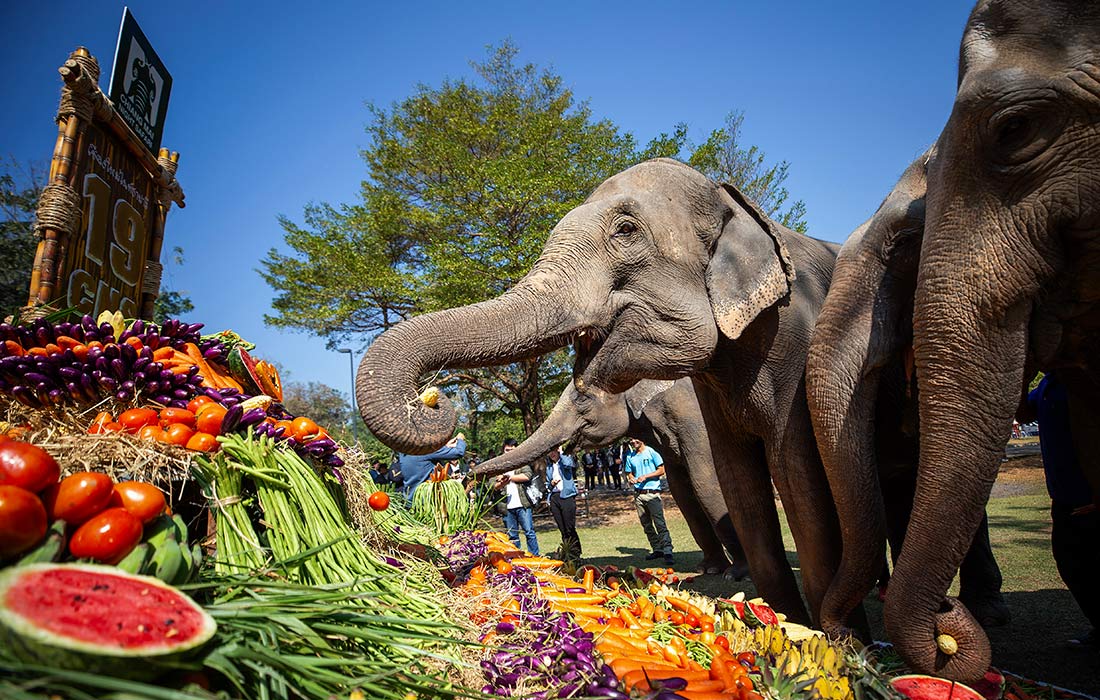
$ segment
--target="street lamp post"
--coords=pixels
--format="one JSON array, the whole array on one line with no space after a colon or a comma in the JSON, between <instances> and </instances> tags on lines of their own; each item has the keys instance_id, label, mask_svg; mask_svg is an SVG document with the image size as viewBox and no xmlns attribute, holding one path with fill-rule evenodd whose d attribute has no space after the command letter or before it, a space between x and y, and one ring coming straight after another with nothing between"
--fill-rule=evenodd
<instances>
[{"instance_id":1,"label":"street lamp post","mask_svg":"<svg viewBox=\"0 0 1100 700\"><path fill-rule=\"evenodd\" d=\"M338 348L336 352L347 354L349 358L349 364L351 383L351 394L350 394L352 414L352 435L358 444L359 438L357 425L359 420L356 406L355 387L355 376L353 356L353 351L349 348Z\"/></svg>"}]
</instances>

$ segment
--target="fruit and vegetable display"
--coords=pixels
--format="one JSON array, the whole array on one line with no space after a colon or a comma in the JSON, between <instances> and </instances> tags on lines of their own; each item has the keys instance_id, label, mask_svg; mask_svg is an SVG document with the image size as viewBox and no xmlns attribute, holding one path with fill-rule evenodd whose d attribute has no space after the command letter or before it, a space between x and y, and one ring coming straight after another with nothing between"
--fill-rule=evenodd
<instances>
[{"instance_id":1,"label":"fruit and vegetable display","mask_svg":"<svg viewBox=\"0 0 1100 700\"><path fill-rule=\"evenodd\" d=\"M707 597L685 589L690 580L670 569L582 566L524 552L486 522L489 505L440 468L408 500L371 481L368 457L356 446L341 444L307 416L292 416L282 404L282 386L274 364L254 358L255 347L229 331L202 336L200 324L131 322L110 313L99 319L0 325L0 695L12 699L339 698L593 698L667 700L972 700L1029 700L1021 680L992 675L977 689L907 674L881 649L829 641L818 632L792 623L761 599ZM420 400L439 400L430 390Z\"/></svg>"}]
</instances>

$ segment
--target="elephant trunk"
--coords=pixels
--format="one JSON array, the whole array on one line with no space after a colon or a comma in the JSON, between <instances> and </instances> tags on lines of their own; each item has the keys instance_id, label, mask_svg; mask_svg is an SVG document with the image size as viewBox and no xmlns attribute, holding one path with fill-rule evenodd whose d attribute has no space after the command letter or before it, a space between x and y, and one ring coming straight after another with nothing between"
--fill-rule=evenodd
<instances>
[{"instance_id":1,"label":"elephant trunk","mask_svg":"<svg viewBox=\"0 0 1100 700\"><path fill-rule=\"evenodd\" d=\"M420 399L419 380L426 373L447 369L494 366L533 358L570 343L572 334L582 326L568 311L578 307L571 297L571 286L558 283L556 275L535 270L509 291L494 300L411 318L380 335L371 345L360 364L356 380L356 397L362 419L380 441L400 452L420 455L436 449L452 436L456 423L455 409L444 395L433 407Z\"/></svg>"},{"instance_id":2,"label":"elephant trunk","mask_svg":"<svg viewBox=\"0 0 1100 700\"><path fill-rule=\"evenodd\" d=\"M574 388L569 386L562 395L547 418L532 435L521 443L513 450L486 461L474 468L473 474L486 477L498 475L526 464L533 464L574 436L580 427L580 420L575 407Z\"/></svg>"},{"instance_id":3,"label":"elephant trunk","mask_svg":"<svg viewBox=\"0 0 1100 700\"><path fill-rule=\"evenodd\" d=\"M918 372L921 433L919 473L912 514L904 545L890 583L885 610L886 628L903 657L915 670L966 682L976 680L987 670L990 660L989 640L962 604L944 597L975 535L1008 439L1024 373L1029 303L998 298L997 289L1020 289L1006 269L1001 275L989 275L987 266L944 259L944 241L961 239L946 232L939 244L930 246L930 231L918 280L914 314L914 347ZM954 637L958 651L949 655L936 647L941 634ZM969 250L969 260L981 259Z\"/></svg>"}]
</instances>

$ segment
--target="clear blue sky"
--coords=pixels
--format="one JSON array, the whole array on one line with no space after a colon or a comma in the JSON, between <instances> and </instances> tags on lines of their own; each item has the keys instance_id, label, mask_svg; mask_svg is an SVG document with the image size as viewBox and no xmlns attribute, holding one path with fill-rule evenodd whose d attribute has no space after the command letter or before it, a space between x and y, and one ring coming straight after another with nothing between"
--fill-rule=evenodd
<instances>
[{"instance_id":1,"label":"clear blue sky","mask_svg":"<svg viewBox=\"0 0 1100 700\"><path fill-rule=\"evenodd\" d=\"M964 0L931 0L921 3L853 2L553 2L269 2L134 2L129 6L174 78L163 145L182 154L178 176L187 196L187 209L171 211L165 245L185 248L186 264L166 269L167 285L190 296L196 307L186 320L204 322L209 330L231 328L258 344L258 355L282 363L292 381L320 381L347 394L351 382L347 356L326 350L322 339L263 326L273 295L256 270L269 247L283 247L279 213L299 220L307 202L353 202L366 170L357 153L365 145L366 101L386 106L410 94L418 83L436 86L446 77L470 76L469 61L485 58L485 46L510 38L520 50L519 60L554 69L595 114L646 141L682 121L698 142L734 108L745 111L745 141L760 146L771 160L790 161L789 190L806 203L811 235L838 241L871 214L906 165L935 139L948 115L954 95L959 38L972 4ZM99 1L33 3L25 0L0 6L0 154L47 166L53 145L60 80L56 70L77 45L87 46L103 67L102 87L106 90L123 5Z\"/></svg>"}]
</instances>

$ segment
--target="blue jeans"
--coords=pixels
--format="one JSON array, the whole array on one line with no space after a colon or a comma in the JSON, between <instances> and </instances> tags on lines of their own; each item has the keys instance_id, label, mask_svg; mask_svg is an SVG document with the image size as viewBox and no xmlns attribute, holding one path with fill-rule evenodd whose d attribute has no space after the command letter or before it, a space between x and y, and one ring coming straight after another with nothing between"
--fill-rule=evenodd
<instances>
[{"instance_id":1,"label":"blue jeans","mask_svg":"<svg viewBox=\"0 0 1100 700\"><path fill-rule=\"evenodd\" d=\"M510 540L517 549L522 549L520 542L519 531L522 527L527 543L528 549L532 555L539 555L539 548L535 531L533 525L532 509L528 507L521 507L506 510L503 519Z\"/></svg>"}]
</instances>

